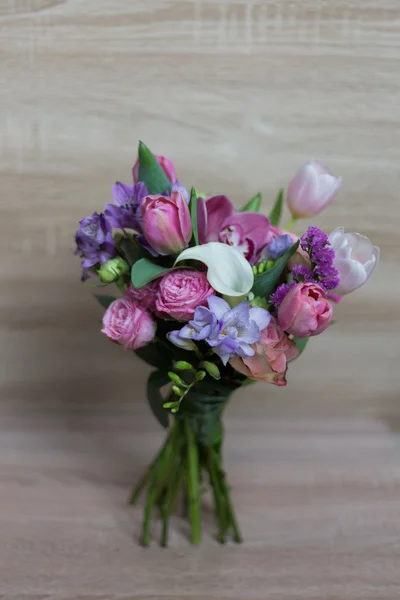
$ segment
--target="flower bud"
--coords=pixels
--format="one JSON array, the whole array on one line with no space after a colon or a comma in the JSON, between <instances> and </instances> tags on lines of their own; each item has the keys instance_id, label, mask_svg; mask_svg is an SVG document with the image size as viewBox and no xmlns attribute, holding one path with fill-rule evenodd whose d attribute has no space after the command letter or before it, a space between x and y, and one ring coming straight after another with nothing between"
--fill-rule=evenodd
<instances>
[{"instance_id":1,"label":"flower bud","mask_svg":"<svg viewBox=\"0 0 400 600\"><path fill-rule=\"evenodd\" d=\"M170 197L159 195L151 195L147 196L141 201L142 221L142 228L146 239L152 248L161 255L179 254L182 250L188 246L192 233L192 228L190 214L188 206L180 192L173 191Z\"/></svg>"},{"instance_id":2,"label":"flower bud","mask_svg":"<svg viewBox=\"0 0 400 600\"><path fill-rule=\"evenodd\" d=\"M303 218L315 215L323 210L334 198L341 185L341 179L332 175L330 171L317 162L311 161L305 164L295 175L289 184L287 194L287 200L289 209L294 218Z\"/></svg>"},{"instance_id":3,"label":"flower bud","mask_svg":"<svg viewBox=\"0 0 400 600\"><path fill-rule=\"evenodd\" d=\"M100 278L103 283L111 283L115 281L120 277L125 274L129 272L129 264L122 257L117 257L106 262L99 268L97 272Z\"/></svg>"}]
</instances>

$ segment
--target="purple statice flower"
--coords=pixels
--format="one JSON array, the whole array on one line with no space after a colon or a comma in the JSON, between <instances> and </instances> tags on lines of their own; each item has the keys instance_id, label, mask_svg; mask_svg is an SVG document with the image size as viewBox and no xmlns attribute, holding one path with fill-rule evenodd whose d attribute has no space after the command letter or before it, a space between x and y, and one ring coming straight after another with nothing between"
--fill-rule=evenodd
<instances>
[{"instance_id":1,"label":"purple statice flower","mask_svg":"<svg viewBox=\"0 0 400 600\"><path fill-rule=\"evenodd\" d=\"M273 306L278 307L282 302L289 291L297 283L293 280L290 284L282 283L270 297L269 299L269 303L275 305Z\"/></svg>"},{"instance_id":2,"label":"purple statice flower","mask_svg":"<svg viewBox=\"0 0 400 600\"><path fill-rule=\"evenodd\" d=\"M314 272L312 270L305 266L299 265L294 265L292 269L292 275L295 282L315 282Z\"/></svg>"},{"instance_id":3,"label":"purple statice flower","mask_svg":"<svg viewBox=\"0 0 400 600\"><path fill-rule=\"evenodd\" d=\"M302 249L308 253L312 264L312 268L314 276L314 281L322 286L326 290L334 289L339 285L340 281L337 270L333 265L335 257L335 252L329 241L328 235L315 226L311 226L301 238L300 242Z\"/></svg>"},{"instance_id":4,"label":"purple statice flower","mask_svg":"<svg viewBox=\"0 0 400 600\"><path fill-rule=\"evenodd\" d=\"M113 228L117 228L124 229L124 228L133 229L141 233L141 201L148 193L147 187L143 182L139 182L133 185L127 185L117 181L112 188L112 196L114 204L107 204L105 208L105 216Z\"/></svg>"},{"instance_id":5,"label":"purple statice flower","mask_svg":"<svg viewBox=\"0 0 400 600\"><path fill-rule=\"evenodd\" d=\"M91 267L93 267L97 264L103 264L115 256L116 252L113 238L111 225L103 213L99 214L95 212L90 216L86 217L80 221L80 227L75 234L76 252L83 259L81 263L83 268L82 279L84 282L89 276Z\"/></svg>"},{"instance_id":6,"label":"purple statice flower","mask_svg":"<svg viewBox=\"0 0 400 600\"><path fill-rule=\"evenodd\" d=\"M266 258L276 260L286 252L293 244L293 238L288 234L284 234L274 238L271 243L266 246L263 251L263 256L266 255Z\"/></svg>"},{"instance_id":7,"label":"purple statice flower","mask_svg":"<svg viewBox=\"0 0 400 600\"><path fill-rule=\"evenodd\" d=\"M232 356L248 357L253 356L255 352L251 345L260 339L261 332L268 324L270 320L270 313L263 308L257 307L251 308L248 302L243 302L233 308L222 298L213 295L207 298L208 307L198 307L194 314L194 318L180 330L169 333L167 338L173 343L182 347L186 340L197 341L204 340L210 345L225 365Z\"/></svg>"}]
</instances>

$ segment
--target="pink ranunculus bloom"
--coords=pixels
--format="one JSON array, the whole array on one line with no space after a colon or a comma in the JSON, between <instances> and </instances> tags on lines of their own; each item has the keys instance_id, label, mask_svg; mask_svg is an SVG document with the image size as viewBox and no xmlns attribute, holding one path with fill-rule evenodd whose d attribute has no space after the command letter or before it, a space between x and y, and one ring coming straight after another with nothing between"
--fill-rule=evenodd
<instances>
[{"instance_id":1,"label":"pink ranunculus bloom","mask_svg":"<svg viewBox=\"0 0 400 600\"><path fill-rule=\"evenodd\" d=\"M172 184L176 184L177 178L174 165L169 159L163 156L155 155L158 162L163 169L169 180ZM139 159L137 159L132 169L133 178L135 183L139 182L138 181L139 173Z\"/></svg>"},{"instance_id":2,"label":"pink ranunculus bloom","mask_svg":"<svg viewBox=\"0 0 400 600\"><path fill-rule=\"evenodd\" d=\"M287 201L289 209L295 218L303 218L315 215L322 211L327 205L331 203L338 191L341 185L341 177L334 177L328 169L316 161L309 161L295 174L289 184L287 192Z\"/></svg>"},{"instance_id":3,"label":"pink ranunculus bloom","mask_svg":"<svg viewBox=\"0 0 400 600\"><path fill-rule=\"evenodd\" d=\"M270 225L269 219L262 214L251 212L245 212L235 213L234 205L225 195L211 197L207 200L198 199L198 223L199 239L201 244L209 242L221 242L233 246L242 253L249 262L253 264L259 258L261 251L268 242L268 236Z\"/></svg>"},{"instance_id":4,"label":"pink ranunculus bloom","mask_svg":"<svg viewBox=\"0 0 400 600\"><path fill-rule=\"evenodd\" d=\"M187 247L192 234L191 218L188 206L182 194L177 191L173 191L170 197L159 195L148 195L141 200L142 223L142 229L146 239L152 248L161 255L178 254Z\"/></svg>"},{"instance_id":5,"label":"pink ranunculus bloom","mask_svg":"<svg viewBox=\"0 0 400 600\"><path fill-rule=\"evenodd\" d=\"M317 335L323 332L330 324L332 317L332 307L324 290L317 284L311 283L299 283L291 288L278 308L277 318L278 322L282 329L298 338L302 338Z\"/></svg>"},{"instance_id":6,"label":"pink ranunculus bloom","mask_svg":"<svg viewBox=\"0 0 400 600\"><path fill-rule=\"evenodd\" d=\"M287 362L291 360L297 356L299 352L295 344L287 335L278 324L275 318L271 317L269 324L261 333L260 340L251 346L255 351L254 356L243 358L235 357L230 360L231 366L241 373L251 379L269 382L279 386L286 385Z\"/></svg>"},{"instance_id":7,"label":"pink ranunculus bloom","mask_svg":"<svg viewBox=\"0 0 400 600\"><path fill-rule=\"evenodd\" d=\"M154 338L156 325L150 314L127 294L122 298L116 300L110 304L103 317L103 326L101 331L108 337L115 342L122 345L127 349L137 349L143 347Z\"/></svg>"},{"instance_id":8,"label":"pink ranunculus bloom","mask_svg":"<svg viewBox=\"0 0 400 600\"><path fill-rule=\"evenodd\" d=\"M131 283L126 293L127 296L136 302L144 308L152 312L156 312L156 300L160 282L159 278L150 282L140 289L135 289Z\"/></svg>"},{"instance_id":9,"label":"pink ranunculus bloom","mask_svg":"<svg viewBox=\"0 0 400 600\"><path fill-rule=\"evenodd\" d=\"M179 321L188 321L193 318L195 310L198 306L206 305L208 297L216 292L210 285L204 272L197 271L190 269L178 269L168 273L161 279L156 303L157 315L163 318L173 318Z\"/></svg>"}]
</instances>

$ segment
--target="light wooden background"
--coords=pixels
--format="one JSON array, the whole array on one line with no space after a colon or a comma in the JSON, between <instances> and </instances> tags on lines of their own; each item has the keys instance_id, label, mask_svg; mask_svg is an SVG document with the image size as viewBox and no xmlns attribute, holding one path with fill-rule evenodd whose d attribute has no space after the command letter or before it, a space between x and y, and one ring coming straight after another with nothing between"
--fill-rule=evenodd
<instances>
[{"instance_id":1,"label":"light wooden background","mask_svg":"<svg viewBox=\"0 0 400 600\"><path fill-rule=\"evenodd\" d=\"M197 599L267 599L394 600L400 596L400 409L399 387L400 73L400 3L396 0L0 0L1 281L0 526L0 597L15 600ZM345 179L342 191L330 209L313 222L328 230L340 225L363 232L382 248L382 264L371 282L337 307L335 327L310 343L308 353L290 369L288 387L283 390L261 385L237 394L227 412L226 462L245 541L242 547L221 547L214 541L212 517L206 513L203 546L189 548L182 521L176 516L169 550L139 548L137 543L142 507L128 509L127 492L161 441L162 434L143 400L147 369L100 335L100 311L92 299L93 288L79 284L80 262L73 255L73 235L79 219L108 202L113 181L128 181L138 138L175 161L181 181L212 193L226 192L239 204L260 190L268 204L301 163L311 156L320 158Z\"/></svg>"}]
</instances>

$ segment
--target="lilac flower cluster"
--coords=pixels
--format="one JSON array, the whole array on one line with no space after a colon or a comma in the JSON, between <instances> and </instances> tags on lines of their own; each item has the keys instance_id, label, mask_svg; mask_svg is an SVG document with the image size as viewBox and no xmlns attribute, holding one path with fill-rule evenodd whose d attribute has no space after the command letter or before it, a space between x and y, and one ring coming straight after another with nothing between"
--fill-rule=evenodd
<instances>
[{"instance_id":1,"label":"lilac flower cluster","mask_svg":"<svg viewBox=\"0 0 400 600\"><path fill-rule=\"evenodd\" d=\"M99 214L95 212L90 216L86 217L80 221L80 227L75 235L76 249L76 254L79 254L83 259L81 264L83 268L82 279L84 281L89 277L90 269L97 264L103 264L115 256L116 252L114 240L112 234L112 226L106 218L104 214Z\"/></svg>"},{"instance_id":2,"label":"lilac flower cluster","mask_svg":"<svg viewBox=\"0 0 400 600\"><path fill-rule=\"evenodd\" d=\"M254 355L255 351L250 345L260 340L261 331L267 327L271 318L269 312L259 307L250 308L249 302L243 302L233 308L222 298L212 295L207 298L208 307L202 306L196 308L193 319L180 330L170 332L167 337L174 344L189 350L193 350L193 340L198 341L204 340L210 345L225 365L232 356L249 357Z\"/></svg>"},{"instance_id":3,"label":"lilac flower cluster","mask_svg":"<svg viewBox=\"0 0 400 600\"><path fill-rule=\"evenodd\" d=\"M301 238L300 242L302 249L308 253L312 264L313 279L326 290L331 290L336 288L340 282L337 269L333 265L335 258L335 252L331 245L327 234L314 226L310 226L305 234ZM293 275L295 279L295 273Z\"/></svg>"}]
</instances>

